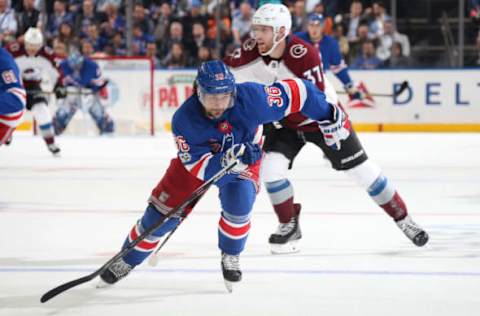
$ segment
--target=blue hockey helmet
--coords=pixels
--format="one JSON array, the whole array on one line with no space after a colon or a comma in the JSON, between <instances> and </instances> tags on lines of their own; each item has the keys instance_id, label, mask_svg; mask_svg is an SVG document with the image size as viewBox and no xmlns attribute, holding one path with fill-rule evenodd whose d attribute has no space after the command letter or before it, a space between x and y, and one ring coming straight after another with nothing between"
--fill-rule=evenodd
<instances>
[{"instance_id":1,"label":"blue hockey helmet","mask_svg":"<svg viewBox=\"0 0 480 316\"><path fill-rule=\"evenodd\" d=\"M207 111L208 112L211 107L207 98L210 94L210 97L215 98L215 95L219 96L222 95L229 95L228 103L226 108L229 108L233 106L236 93L235 79L233 75L226 65L221 60L213 60L202 63L198 70L196 81L197 89L197 93L200 101ZM211 115L214 117L217 115Z\"/></svg>"},{"instance_id":2,"label":"blue hockey helmet","mask_svg":"<svg viewBox=\"0 0 480 316\"><path fill-rule=\"evenodd\" d=\"M206 94L210 94L231 93L235 92L235 79L233 75L226 65L222 61L218 60L213 60L202 63L198 70L196 81L197 81L197 85L201 92Z\"/></svg>"},{"instance_id":3,"label":"blue hockey helmet","mask_svg":"<svg viewBox=\"0 0 480 316\"><path fill-rule=\"evenodd\" d=\"M84 59L83 55L79 52L78 51L75 51L71 52L67 59L68 64L71 68L76 69L80 69L83 63Z\"/></svg>"}]
</instances>

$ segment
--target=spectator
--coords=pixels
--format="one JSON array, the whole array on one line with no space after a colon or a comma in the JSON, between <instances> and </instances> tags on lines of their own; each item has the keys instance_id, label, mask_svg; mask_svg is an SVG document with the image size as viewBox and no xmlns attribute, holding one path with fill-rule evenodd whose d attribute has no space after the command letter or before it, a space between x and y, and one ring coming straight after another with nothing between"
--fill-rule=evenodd
<instances>
[{"instance_id":1,"label":"spectator","mask_svg":"<svg viewBox=\"0 0 480 316\"><path fill-rule=\"evenodd\" d=\"M106 9L110 6L113 6L117 8L120 8L122 4L123 0L96 0L96 8L97 12L105 12L109 9Z\"/></svg>"},{"instance_id":2,"label":"spectator","mask_svg":"<svg viewBox=\"0 0 480 316\"><path fill-rule=\"evenodd\" d=\"M72 25L68 22L65 21L60 24L58 32L58 37L60 41L64 42L67 46L68 50L70 51L73 49L79 50L79 44L76 37L75 36Z\"/></svg>"},{"instance_id":3,"label":"spectator","mask_svg":"<svg viewBox=\"0 0 480 316\"><path fill-rule=\"evenodd\" d=\"M14 10L10 8L10 4L9 4L8 0L0 0L0 45L3 43L7 43L15 40L15 35L17 32L18 27L16 19Z\"/></svg>"},{"instance_id":4,"label":"spectator","mask_svg":"<svg viewBox=\"0 0 480 316\"><path fill-rule=\"evenodd\" d=\"M209 47L210 48L214 48L215 44L211 39L207 38L205 29L203 24L199 22L197 22L193 24L192 33L192 40L189 44L187 48L188 51L190 56L197 56L198 52L198 49L203 46Z\"/></svg>"},{"instance_id":5,"label":"spectator","mask_svg":"<svg viewBox=\"0 0 480 316\"><path fill-rule=\"evenodd\" d=\"M210 48L203 46L198 49L198 51L196 61L196 65L197 67L201 65L203 62L208 61L212 59L212 53Z\"/></svg>"},{"instance_id":6,"label":"spectator","mask_svg":"<svg viewBox=\"0 0 480 316\"><path fill-rule=\"evenodd\" d=\"M157 55L157 48L155 42L148 42L146 46L146 52L145 56L151 58L152 61L155 69L157 69L161 67L161 64L159 59Z\"/></svg>"},{"instance_id":7,"label":"spectator","mask_svg":"<svg viewBox=\"0 0 480 316\"><path fill-rule=\"evenodd\" d=\"M376 39L383 35L384 31L384 22L387 20L391 20L391 17L386 14L385 4L381 1L375 1L373 4L372 9L372 13L371 20L369 26L370 32L372 37Z\"/></svg>"},{"instance_id":8,"label":"spectator","mask_svg":"<svg viewBox=\"0 0 480 316\"><path fill-rule=\"evenodd\" d=\"M189 67L190 65L188 58L184 50L184 49L183 45L179 42L173 42L171 50L168 54L162 61L162 65L167 68L169 69L182 68Z\"/></svg>"},{"instance_id":9,"label":"spectator","mask_svg":"<svg viewBox=\"0 0 480 316\"><path fill-rule=\"evenodd\" d=\"M235 15L232 22L232 31L235 45L240 45L243 39L250 31L253 14L254 13L250 4L248 1L243 1L240 5L238 12Z\"/></svg>"},{"instance_id":10,"label":"spectator","mask_svg":"<svg viewBox=\"0 0 480 316\"><path fill-rule=\"evenodd\" d=\"M182 18L181 23L182 23L185 34L191 34L192 30L193 24L198 22L203 24L206 28L207 24L207 16L201 13L202 1L198 0L192 0L191 2L191 6L189 10L186 15Z\"/></svg>"},{"instance_id":11,"label":"spectator","mask_svg":"<svg viewBox=\"0 0 480 316\"><path fill-rule=\"evenodd\" d=\"M118 56L126 56L127 54L127 50L125 41L121 32L116 32L111 40L111 42L108 46L107 52L109 55Z\"/></svg>"},{"instance_id":12,"label":"spectator","mask_svg":"<svg viewBox=\"0 0 480 316\"><path fill-rule=\"evenodd\" d=\"M174 42L178 42L182 43L183 46L184 42L184 36L183 25L178 21L173 21L170 25L169 29L169 33L167 38L160 41L159 54L161 59L166 57L167 55L171 50L171 48Z\"/></svg>"},{"instance_id":13,"label":"spectator","mask_svg":"<svg viewBox=\"0 0 480 316\"><path fill-rule=\"evenodd\" d=\"M154 35L155 41L160 41L166 37L167 35L168 28L172 21L172 13L170 4L168 2L164 2L160 7L160 13L157 20L157 24L154 31Z\"/></svg>"},{"instance_id":14,"label":"spectator","mask_svg":"<svg viewBox=\"0 0 480 316\"><path fill-rule=\"evenodd\" d=\"M46 30L46 36L48 40L59 35L59 30L62 23L73 23L72 14L67 12L66 8L66 2L62 0L55 0L54 5L54 9L53 13L49 15Z\"/></svg>"},{"instance_id":15,"label":"spectator","mask_svg":"<svg viewBox=\"0 0 480 316\"><path fill-rule=\"evenodd\" d=\"M139 24L135 24L133 28L133 36L132 47L133 53L134 55L145 56L146 52L147 43L150 42L154 42L153 37L144 32L143 31L142 26Z\"/></svg>"},{"instance_id":16,"label":"spectator","mask_svg":"<svg viewBox=\"0 0 480 316\"><path fill-rule=\"evenodd\" d=\"M30 27L39 27L39 20L40 12L35 7L35 0L23 0L23 10L17 14L18 30L17 29L18 34L22 36Z\"/></svg>"},{"instance_id":17,"label":"spectator","mask_svg":"<svg viewBox=\"0 0 480 316\"><path fill-rule=\"evenodd\" d=\"M411 67L411 60L403 54L402 49L402 44L398 42L393 42L391 48L391 52L389 58L385 61L383 66L386 68L406 68Z\"/></svg>"},{"instance_id":18,"label":"spectator","mask_svg":"<svg viewBox=\"0 0 480 316\"><path fill-rule=\"evenodd\" d=\"M479 31L476 39L476 44L477 54L478 60L477 58L476 65L479 66L480 66L480 31Z\"/></svg>"},{"instance_id":19,"label":"spectator","mask_svg":"<svg viewBox=\"0 0 480 316\"><path fill-rule=\"evenodd\" d=\"M211 17L208 21L207 35L212 41L216 42L217 28L220 33L220 47L216 47L217 49L212 53L216 54L217 50L219 52L219 56L213 56L218 59L225 55L225 53L228 47L232 46L233 38L231 23L230 13L227 7L221 7L220 17L221 16L219 25L217 25L215 17Z\"/></svg>"},{"instance_id":20,"label":"spectator","mask_svg":"<svg viewBox=\"0 0 480 316\"><path fill-rule=\"evenodd\" d=\"M292 27L291 29L292 33L300 32L305 30L308 22L306 17L305 6L305 1L301 0L295 2L293 6L292 19Z\"/></svg>"},{"instance_id":21,"label":"spectator","mask_svg":"<svg viewBox=\"0 0 480 316\"><path fill-rule=\"evenodd\" d=\"M361 55L363 43L366 41L371 40L371 36L369 32L369 28L367 22L363 22L358 26L357 31L357 35L355 40L353 41L349 41L350 50L349 53L349 60L350 62L355 59Z\"/></svg>"},{"instance_id":22,"label":"spectator","mask_svg":"<svg viewBox=\"0 0 480 316\"><path fill-rule=\"evenodd\" d=\"M354 42L358 41L357 32L359 26L361 21L364 17L362 16L363 6L361 0L354 0L350 6L350 13L342 17L342 21L345 26L347 33L346 35L349 42Z\"/></svg>"},{"instance_id":23,"label":"spectator","mask_svg":"<svg viewBox=\"0 0 480 316\"><path fill-rule=\"evenodd\" d=\"M53 51L58 60L56 61L58 62L68 57L68 49L66 44L57 38L53 40Z\"/></svg>"},{"instance_id":24,"label":"spectator","mask_svg":"<svg viewBox=\"0 0 480 316\"><path fill-rule=\"evenodd\" d=\"M392 46L394 42L400 43L402 47L402 51L404 56L409 57L410 55L410 44L409 40L407 36L396 31L394 26L391 20L386 20L384 23L384 33L379 39L379 44L377 48L377 52L376 53L379 58L383 61L387 60L390 56Z\"/></svg>"},{"instance_id":25,"label":"spectator","mask_svg":"<svg viewBox=\"0 0 480 316\"><path fill-rule=\"evenodd\" d=\"M124 33L126 24L124 17L118 14L118 7L115 3L106 4L104 12L105 12L107 20L101 25L101 33L104 37L109 39L113 38L116 33L120 32Z\"/></svg>"},{"instance_id":26,"label":"spectator","mask_svg":"<svg viewBox=\"0 0 480 316\"><path fill-rule=\"evenodd\" d=\"M103 51L105 47L107 44L107 40L102 36L100 36L98 26L95 24L90 24L89 26L88 24L86 35L83 37L86 39L92 44L94 51Z\"/></svg>"},{"instance_id":27,"label":"spectator","mask_svg":"<svg viewBox=\"0 0 480 316\"><path fill-rule=\"evenodd\" d=\"M146 15L146 10L143 6L142 4L138 3L134 5L134 9L132 14L133 20L133 24L139 26L144 34L151 34L153 31L154 27L153 23Z\"/></svg>"},{"instance_id":28,"label":"spectator","mask_svg":"<svg viewBox=\"0 0 480 316\"><path fill-rule=\"evenodd\" d=\"M374 69L378 68L381 64L381 60L375 55L375 48L374 44L372 40L368 40L362 43L362 55L357 57L351 66L352 69Z\"/></svg>"},{"instance_id":29,"label":"spectator","mask_svg":"<svg viewBox=\"0 0 480 316\"><path fill-rule=\"evenodd\" d=\"M339 45L340 51L344 59L348 59L347 58L349 54L349 43L347 38L344 34L344 30L343 25L339 23L340 24L335 24L333 30L333 35L336 40L337 40Z\"/></svg>"},{"instance_id":30,"label":"spectator","mask_svg":"<svg viewBox=\"0 0 480 316\"><path fill-rule=\"evenodd\" d=\"M87 39L85 39L81 41L81 48L80 50L83 55L88 57L92 59L92 55L94 55L95 51L93 43L89 40Z\"/></svg>"},{"instance_id":31,"label":"spectator","mask_svg":"<svg viewBox=\"0 0 480 316\"><path fill-rule=\"evenodd\" d=\"M85 36L87 33L87 29L89 25L94 24L100 25L107 21L107 15L103 12L95 12L94 5L94 0L84 0L82 4L82 8L81 12L76 15L74 20L74 24L75 32L77 36Z\"/></svg>"}]
</instances>

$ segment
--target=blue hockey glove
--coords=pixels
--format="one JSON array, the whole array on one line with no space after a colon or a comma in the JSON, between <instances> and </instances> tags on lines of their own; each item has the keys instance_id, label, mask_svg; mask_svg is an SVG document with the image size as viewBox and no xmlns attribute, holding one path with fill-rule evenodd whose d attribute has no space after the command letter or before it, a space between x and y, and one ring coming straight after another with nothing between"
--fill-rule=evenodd
<instances>
[{"instance_id":1,"label":"blue hockey glove","mask_svg":"<svg viewBox=\"0 0 480 316\"><path fill-rule=\"evenodd\" d=\"M337 151L341 149L341 141L347 139L350 134L349 126L349 122L346 114L340 107L330 104L333 108L333 117L332 121L323 121L319 122L319 126L323 134L324 140L326 145L333 149Z\"/></svg>"}]
</instances>

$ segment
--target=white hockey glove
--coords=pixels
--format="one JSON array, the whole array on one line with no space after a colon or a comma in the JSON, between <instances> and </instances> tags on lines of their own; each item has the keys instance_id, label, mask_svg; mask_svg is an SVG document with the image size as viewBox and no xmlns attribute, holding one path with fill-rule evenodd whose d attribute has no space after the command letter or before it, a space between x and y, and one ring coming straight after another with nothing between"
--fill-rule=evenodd
<instances>
[{"instance_id":1,"label":"white hockey glove","mask_svg":"<svg viewBox=\"0 0 480 316\"><path fill-rule=\"evenodd\" d=\"M258 144L254 144L250 142L239 144L235 144L225 152L222 158L222 166L226 166L230 164L234 161L238 159L239 161L232 171L236 173L240 173L247 169L249 165L256 163L262 156L262 150Z\"/></svg>"},{"instance_id":2,"label":"white hockey glove","mask_svg":"<svg viewBox=\"0 0 480 316\"><path fill-rule=\"evenodd\" d=\"M347 139L350 134L349 127L345 125L347 124L348 120L346 113L339 107L331 104L333 108L333 121L322 121L318 123L323 134L326 145L333 149L337 151L341 149L341 141Z\"/></svg>"}]
</instances>

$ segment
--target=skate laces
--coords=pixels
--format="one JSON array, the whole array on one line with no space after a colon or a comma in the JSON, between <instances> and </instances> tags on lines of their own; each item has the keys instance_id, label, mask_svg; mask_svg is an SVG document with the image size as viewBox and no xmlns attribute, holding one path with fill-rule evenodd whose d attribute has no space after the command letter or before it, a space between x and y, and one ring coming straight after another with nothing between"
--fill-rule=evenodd
<instances>
[{"instance_id":1,"label":"skate laces","mask_svg":"<svg viewBox=\"0 0 480 316\"><path fill-rule=\"evenodd\" d=\"M292 217L292 219L287 223L280 223L275 234L284 236L288 234L296 229L297 223L296 217Z\"/></svg>"},{"instance_id":2,"label":"skate laces","mask_svg":"<svg viewBox=\"0 0 480 316\"><path fill-rule=\"evenodd\" d=\"M119 259L119 260L112 264L109 269L118 279L120 279L126 276L133 268L132 266L126 263L121 259Z\"/></svg>"},{"instance_id":3,"label":"skate laces","mask_svg":"<svg viewBox=\"0 0 480 316\"><path fill-rule=\"evenodd\" d=\"M240 270L239 257L239 255L233 255L223 254L222 258L222 262L223 266L226 270Z\"/></svg>"},{"instance_id":4,"label":"skate laces","mask_svg":"<svg viewBox=\"0 0 480 316\"><path fill-rule=\"evenodd\" d=\"M407 216L406 218L402 220L397 222L397 224L402 231L408 236L413 238L414 237L419 233L423 231L423 229L418 225L409 217Z\"/></svg>"}]
</instances>

